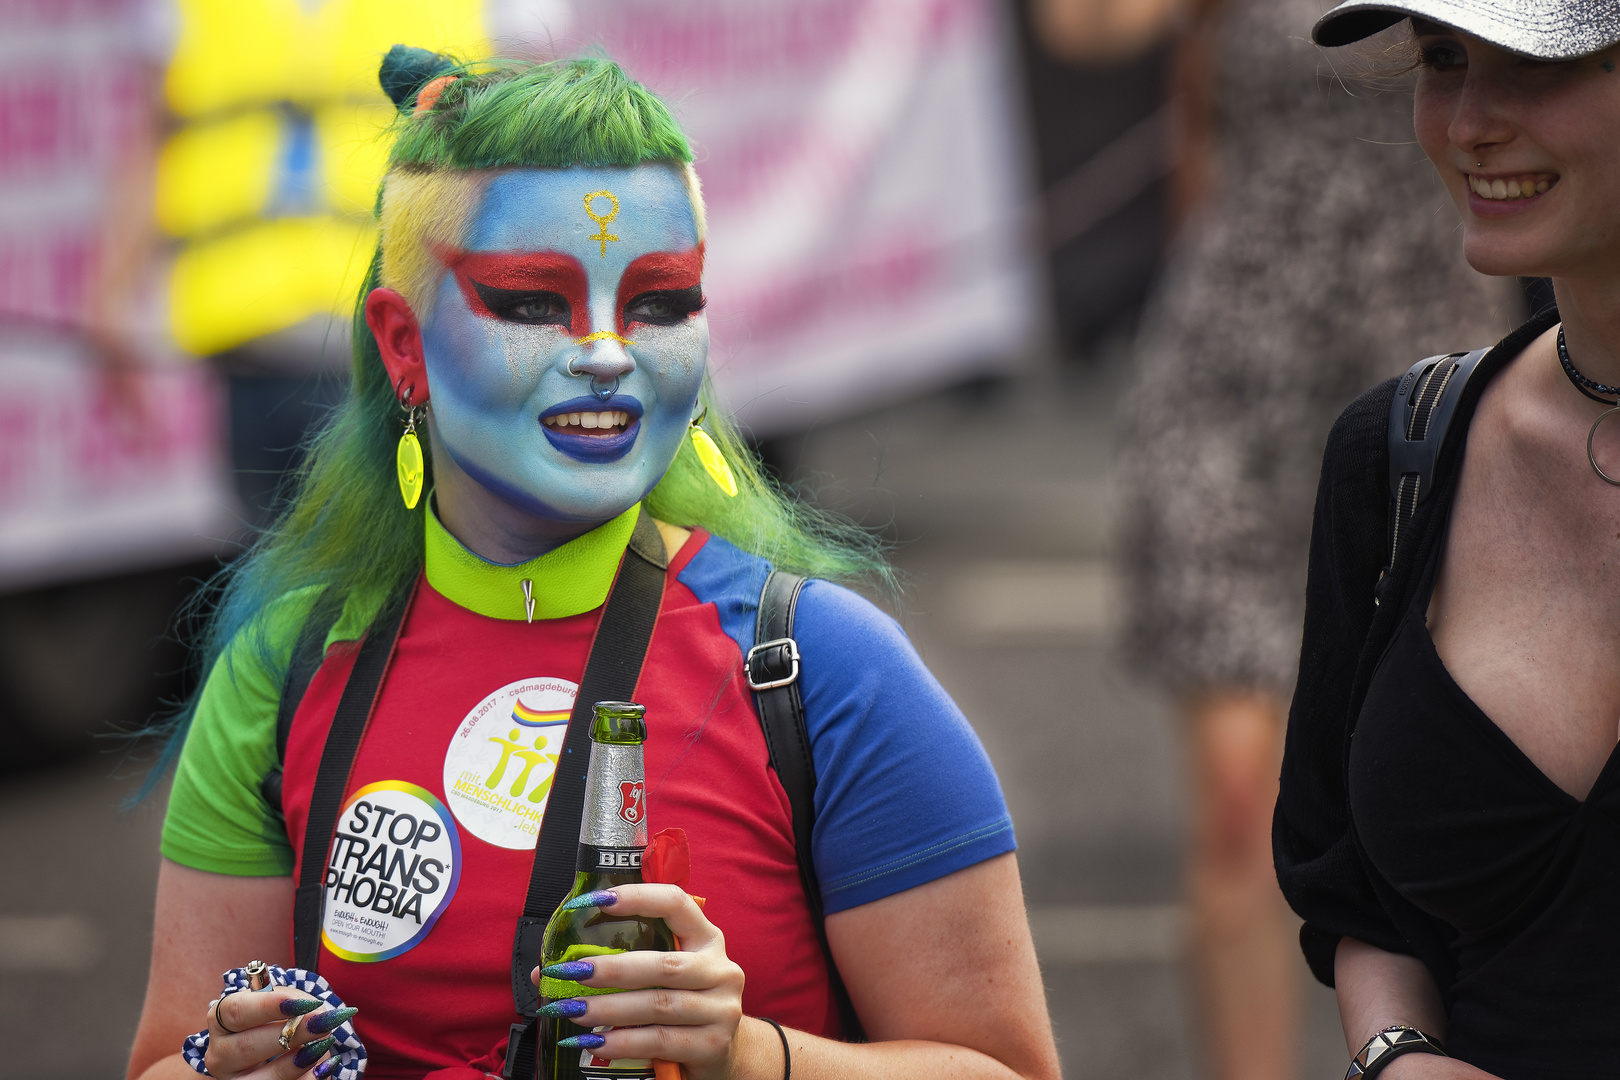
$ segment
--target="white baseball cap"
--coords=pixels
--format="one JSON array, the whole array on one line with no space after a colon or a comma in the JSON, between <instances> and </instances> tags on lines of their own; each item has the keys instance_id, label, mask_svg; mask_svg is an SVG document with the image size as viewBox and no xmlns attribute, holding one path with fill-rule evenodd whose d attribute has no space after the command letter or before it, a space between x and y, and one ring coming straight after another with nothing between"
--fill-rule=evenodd
<instances>
[{"instance_id":1,"label":"white baseball cap","mask_svg":"<svg viewBox=\"0 0 1620 1080\"><path fill-rule=\"evenodd\" d=\"M1316 22L1311 39L1320 46L1339 46L1358 41L1411 16L1443 24L1515 53L1542 60L1566 60L1594 53L1620 41L1620 4L1613 0L1403 0L1393 3L1382 0L1345 0Z\"/></svg>"}]
</instances>

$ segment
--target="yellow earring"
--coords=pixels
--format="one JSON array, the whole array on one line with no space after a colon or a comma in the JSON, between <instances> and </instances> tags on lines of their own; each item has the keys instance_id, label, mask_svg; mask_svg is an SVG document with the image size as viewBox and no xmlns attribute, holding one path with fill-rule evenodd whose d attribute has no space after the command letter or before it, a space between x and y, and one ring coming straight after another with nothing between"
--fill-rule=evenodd
<instances>
[{"instance_id":1,"label":"yellow earring","mask_svg":"<svg viewBox=\"0 0 1620 1080\"><path fill-rule=\"evenodd\" d=\"M401 404L406 413L405 430L399 441L396 454L397 476L404 503L407 509L414 509L421 497L425 475L424 458L416 431L416 426L419 409L408 404L413 392L408 390Z\"/></svg>"},{"instance_id":2,"label":"yellow earring","mask_svg":"<svg viewBox=\"0 0 1620 1080\"><path fill-rule=\"evenodd\" d=\"M691 421L690 430L691 440L699 460L715 483L730 497L735 497L738 492L738 487L733 473L721 450L711 437L699 425L706 411Z\"/></svg>"}]
</instances>

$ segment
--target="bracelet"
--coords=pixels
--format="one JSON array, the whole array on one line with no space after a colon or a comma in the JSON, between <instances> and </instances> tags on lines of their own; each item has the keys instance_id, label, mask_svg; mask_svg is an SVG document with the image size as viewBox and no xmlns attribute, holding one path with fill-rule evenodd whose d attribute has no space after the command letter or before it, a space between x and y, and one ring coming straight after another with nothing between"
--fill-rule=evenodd
<instances>
[{"instance_id":1,"label":"bracelet","mask_svg":"<svg viewBox=\"0 0 1620 1080\"><path fill-rule=\"evenodd\" d=\"M1384 1029L1371 1037L1352 1061L1345 1076L1345 1080L1371 1080L1397 1057L1407 1053L1417 1052L1449 1057L1439 1040L1414 1027L1402 1025L1394 1025Z\"/></svg>"},{"instance_id":2,"label":"bracelet","mask_svg":"<svg viewBox=\"0 0 1620 1080\"><path fill-rule=\"evenodd\" d=\"M782 1026L774 1020L764 1017L758 1017L764 1022L772 1026L776 1031L781 1041L784 1054L784 1065L783 1080L791 1080L791 1054L788 1040Z\"/></svg>"}]
</instances>

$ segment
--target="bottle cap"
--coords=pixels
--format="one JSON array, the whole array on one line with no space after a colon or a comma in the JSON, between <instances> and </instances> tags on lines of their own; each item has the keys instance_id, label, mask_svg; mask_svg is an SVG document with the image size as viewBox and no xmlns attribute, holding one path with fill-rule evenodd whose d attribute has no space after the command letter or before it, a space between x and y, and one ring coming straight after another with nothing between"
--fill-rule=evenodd
<instances>
[{"instance_id":1,"label":"bottle cap","mask_svg":"<svg viewBox=\"0 0 1620 1080\"><path fill-rule=\"evenodd\" d=\"M593 705L595 716L590 733L591 739L596 742L623 745L638 745L646 742L645 707L637 703L618 701L600 701Z\"/></svg>"}]
</instances>

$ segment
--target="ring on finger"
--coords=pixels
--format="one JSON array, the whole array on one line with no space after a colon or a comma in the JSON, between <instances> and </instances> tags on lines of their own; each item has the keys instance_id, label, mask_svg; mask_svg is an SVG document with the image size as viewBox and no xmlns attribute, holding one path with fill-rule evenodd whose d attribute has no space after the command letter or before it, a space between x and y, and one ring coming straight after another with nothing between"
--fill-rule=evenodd
<instances>
[{"instance_id":1,"label":"ring on finger","mask_svg":"<svg viewBox=\"0 0 1620 1080\"><path fill-rule=\"evenodd\" d=\"M240 1033L239 1031L233 1030L224 1025L220 1015L220 1008L226 998L237 991L233 989L223 994L214 1002L211 1012L211 1020L224 1034L231 1035Z\"/></svg>"}]
</instances>

